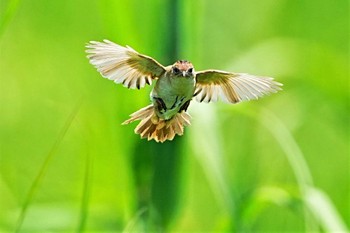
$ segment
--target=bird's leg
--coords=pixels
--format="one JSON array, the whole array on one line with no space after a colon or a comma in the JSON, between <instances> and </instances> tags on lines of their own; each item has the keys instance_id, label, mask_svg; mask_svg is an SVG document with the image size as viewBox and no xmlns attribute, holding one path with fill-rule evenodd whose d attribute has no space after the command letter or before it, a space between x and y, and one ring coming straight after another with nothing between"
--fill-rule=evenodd
<instances>
[{"instance_id":1,"label":"bird's leg","mask_svg":"<svg viewBox=\"0 0 350 233\"><path fill-rule=\"evenodd\" d=\"M179 111L180 114L182 111L187 111L188 108L191 101L192 100L189 100L185 102L181 107Z\"/></svg>"},{"instance_id":2,"label":"bird's leg","mask_svg":"<svg viewBox=\"0 0 350 233\"><path fill-rule=\"evenodd\" d=\"M153 97L153 99L154 99L156 103L156 107L159 112L165 112L167 109L166 105L163 100L164 99L162 99L158 97Z\"/></svg>"}]
</instances>

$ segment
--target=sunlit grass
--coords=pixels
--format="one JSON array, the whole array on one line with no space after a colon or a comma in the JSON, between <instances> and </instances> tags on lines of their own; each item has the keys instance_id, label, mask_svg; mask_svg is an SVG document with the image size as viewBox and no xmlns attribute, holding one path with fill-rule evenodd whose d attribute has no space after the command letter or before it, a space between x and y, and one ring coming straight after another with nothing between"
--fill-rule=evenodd
<instances>
[{"instance_id":1,"label":"sunlit grass","mask_svg":"<svg viewBox=\"0 0 350 233\"><path fill-rule=\"evenodd\" d=\"M296 196L292 194L286 189L275 187L255 187L255 193L248 201L248 208L242 212L242 216L232 216L232 218L243 219L242 227L249 227L263 212L264 205L261 204L265 202L283 206L285 208L289 208L291 203L297 201L302 205L306 232L322 232L322 229L328 232L346 232L347 229L342 219L325 193L313 186L313 180L309 169L303 154L291 133L282 122L270 111L264 108L259 108L259 115L255 111L240 108L236 113L240 113L252 118L263 126L270 132L283 150L296 178L300 194ZM204 107L196 105L195 109L197 121L193 129L194 133L192 143L197 155L197 159L201 164L211 185L212 191L216 194L217 200L221 207L229 213L234 213L235 203L233 198L234 194L230 194L228 184L223 178L227 172L227 166L223 166L221 155L225 154L221 151L226 147L221 138L218 124L220 124L214 109L209 106ZM244 229L235 229L239 231Z\"/></svg>"}]
</instances>

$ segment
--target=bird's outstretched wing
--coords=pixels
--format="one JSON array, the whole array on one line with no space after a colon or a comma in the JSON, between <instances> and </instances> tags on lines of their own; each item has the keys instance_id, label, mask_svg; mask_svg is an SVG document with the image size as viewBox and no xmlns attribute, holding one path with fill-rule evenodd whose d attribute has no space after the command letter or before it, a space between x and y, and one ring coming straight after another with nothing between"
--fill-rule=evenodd
<instances>
[{"instance_id":1,"label":"bird's outstretched wing","mask_svg":"<svg viewBox=\"0 0 350 233\"><path fill-rule=\"evenodd\" d=\"M125 87L134 89L137 88L139 89L145 86L145 84L151 84L153 79L160 77L165 72L165 68L159 63L151 57L141 54L129 47L124 47L105 39L103 42L92 41L85 46L88 48L86 51L91 64L95 66L102 76L111 80L117 83L122 83Z\"/></svg>"},{"instance_id":2,"label":"bird's outstretched wing","mask_svg":"<svg viewBox=\"0 0 350 233\"><path fill-rule=\"evenodd\" d=\"M274 93L281 89L282 84L275 82L272 78L266 77L260 77L252 75L241 73L231 73L223 71L215 70L204 70L196 73L196 90L194 95L196 96L196 100L200 102L204 101L205 102L216 101L221 98L223 100L231 103L235 103L246 100L256 99L264 95L267 95L271 93Z\"/></svg>"}]
</instances>

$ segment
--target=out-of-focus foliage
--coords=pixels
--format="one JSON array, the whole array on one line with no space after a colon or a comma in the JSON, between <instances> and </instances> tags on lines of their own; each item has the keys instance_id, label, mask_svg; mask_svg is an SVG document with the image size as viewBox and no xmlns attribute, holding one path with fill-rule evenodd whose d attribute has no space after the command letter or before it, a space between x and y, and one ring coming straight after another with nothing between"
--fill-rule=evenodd
<instances>
[{"instance_id":1,"label":"out-of-focus foliage","mask_svg":"<svg viewBox=\"0 0 350 233\"><path fill-rule=\"evenodd\" d=\"M248 1L224 0L164 1L158 0L42 1L1 0L0 6L0 232L102 232L131 231L224 232L241 231L264 232L325 232L345 231L350 223L349 192L349 2L345 0L333 1L256 0ZM283 91L260 100L232 105L223 103L211 104L192 104L189 109L193 119L192 126L186 128L184 136L163 144L142 140L132 132L135 125L121 126L121 122L131 113L149 103L150 86L138 91L126 89L100 77L85 57L84 46L89 40L109 39L122 45L126 44L166 65L177 59L187 59L193 62L197 70L212 68L274 77L284 84Z\"/></svg>"}]
</instances>

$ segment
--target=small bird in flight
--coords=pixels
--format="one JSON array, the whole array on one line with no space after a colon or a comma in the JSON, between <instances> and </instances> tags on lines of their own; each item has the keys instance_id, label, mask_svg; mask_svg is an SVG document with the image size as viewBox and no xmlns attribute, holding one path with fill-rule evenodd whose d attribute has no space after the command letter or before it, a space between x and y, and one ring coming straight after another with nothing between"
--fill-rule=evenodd
<instances>
[{"instance_id":1,"label":"small bird in flight","mask_svg":"<svg viewBox=\"0 0 350 233\"><path fill-rule=\"evenodd\" d=\"M213 70L195 71L191 62L184 60L180 60L171 65L165 67L151 57L141 54L128 46L124 47L107 40L101 42L91 41L87 46L88 59L93 66L95 66L102 76L131 89L139 89L156 81L155 85L150 96L152 102L153 103L131 114L129 119L122 123L127 124L140 119L140 122L135 129L135 133L141 135L141 138L153 139L158 142L163 142L167 140L171 140L177 135L183 135L184 127L190 124L190 115L186 112L193 97L200 102L214 102L220 99L233 104L240 102L258 98L264 95L277 92L282 84L274 81L269 77L260 77L243 73L234 73L217 70Z\"/></svg>"}]
</instances>

